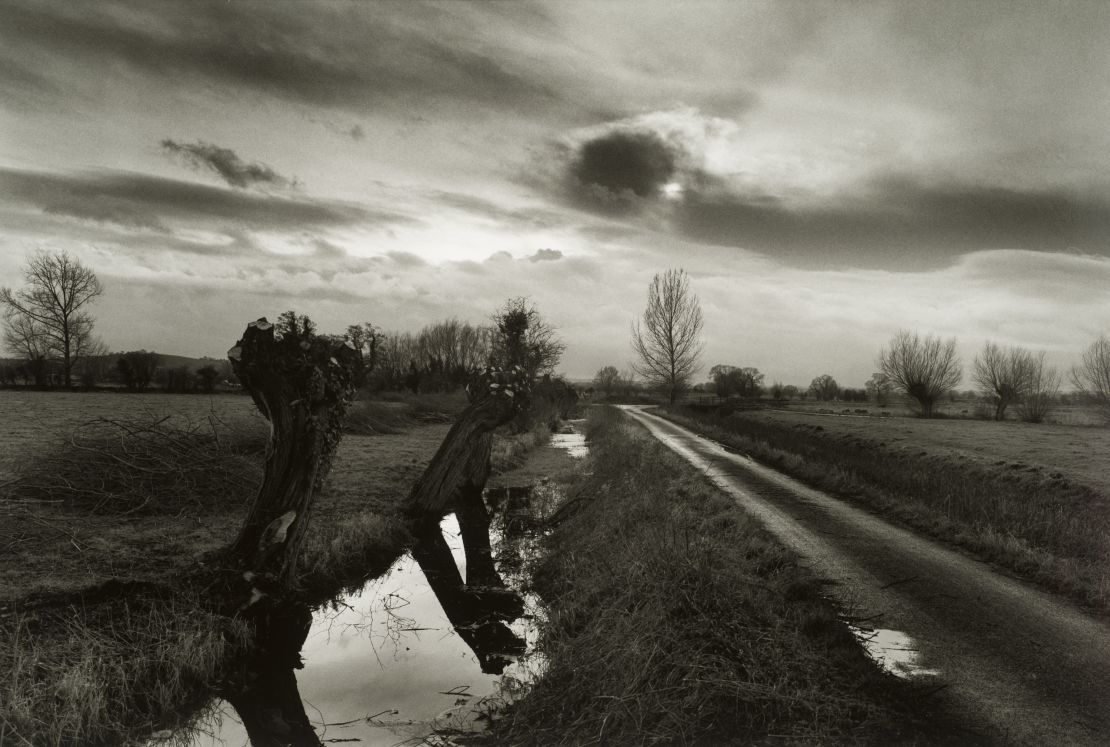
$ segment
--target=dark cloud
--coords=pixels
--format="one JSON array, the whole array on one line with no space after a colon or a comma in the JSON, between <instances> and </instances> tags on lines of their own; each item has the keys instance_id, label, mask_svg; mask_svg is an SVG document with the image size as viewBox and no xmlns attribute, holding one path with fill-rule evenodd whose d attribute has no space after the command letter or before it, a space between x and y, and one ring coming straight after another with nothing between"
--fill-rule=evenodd
<instances>
[{"instance_id":1,"label":"dark cloud","mask_svg":"<svg viewBox=\"0 0 1110 747\"><path fill-rule=\"evenodd\" d=\"M231 186L239 188L246 188L258 186L285 188L296 184L295 180L291 180L277 173L268 165L256 162L246 162L233 150L202 141L194 143L180 143L168 138L160 142L163 151L182 160L196 170L213 172Z\"/></svg>"},{"instance_id":2,"label":"dark cloud","mask_svg":"<svg viewBox=\"0 0 1110 747\"><path fill-rule=\"evenodd\" d=\"M231 3L221 0L183 4L118 1L92 5L63 2L0 3L0 41L27 52L62 56L83 66L116 66L163 77L177 84L188 79L250 89L308 104L366 109L392 103L407 106L448 99L470 106L508 107L554 105L559 98L538 73L530 73L525 59L488 51L490 44L464 38L459 19L450 16L450 9L406 4L317 5L307 14L300 6L280 3Z\"/></svg>"},{"instance_id":3,"label":"dark cloud","mask_svg":"<svg viewBox=\"0 0 1110 747\"><path fill-rule=\"evenodd\" d=\"M889 266L893 260L904 269L936 267L965 252L987 249L1019 249L1053 251L1076 249L1106 255L1110 250L1110 202L1061 191L1023 191L984 186L943 183L932 184L892 174L872 181L865 190L850 196L799 207L775 196L734 194L718 187L688 188L673 214L674 226L680 233L703 242L745 248L813 266L841 268Z\"/></svg>"},{"instance_id":4,"label":"dark cloud","mask_svg":"<svg viewBox=\"0 0 1110 747\"><path fill-rule=\"evenodd\" d=\"M567 168L577 197L587 202L597 201L602 206L633 204L637 201L657 196L663 186L673 178L677 170L680 153L677 148L655 133L647 130L614 130L582 143L578 146Z\"/></svg>"},{"instance_id":5,"label":"dark cloud","mask_svg":"<svg viewBox=\"0 0 1110 747\"><path fill-rule=\"evenodd\" d=\"M253 228L286 230L315 226L412 223L412 219L398 214L372 210L346 203L256 194L123 171L102 171L59 174L0 168L0 201L32 206L49 213L125 226L166 231L171 223L201 224L209 228L213 219Z\"/></svg>"},{"instance_id":6,"label":"dark cloud","mask_svg":"<svg viewBox=\"0 0 1110 747\"><path fill-rule=\"evenodd\" d=\"M538 250L532 255L527 258L529 262L536 263L536 262L555 261L562 259L564 255L560 250L543 248Z\"/></svg>"}]
</instances>

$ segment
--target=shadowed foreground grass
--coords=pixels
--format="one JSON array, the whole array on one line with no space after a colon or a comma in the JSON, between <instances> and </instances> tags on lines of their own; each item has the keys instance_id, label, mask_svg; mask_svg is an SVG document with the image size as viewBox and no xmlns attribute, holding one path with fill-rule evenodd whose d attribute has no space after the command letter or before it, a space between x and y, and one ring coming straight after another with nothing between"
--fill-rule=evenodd
<instances>
[{"instance_id":1,"label":"shadowed foreground grass","mask_svg":"<svg viewBox=\"0 0 1110 747\"><path fill-rule=\"evenodd\" d=\"M6 676L0 683L0 744L41 746L72 745L108 745L146 741L154 731L174 732L178 742L188 741L190 733L179 728L204 707L233 650L246 641L249 634L244 624L199 610L199 601L184 595L168 599L135 598L123 605L60 608L41 613L19 613L0 619L0 669Z\"/></svg>"},{"instance_id":2,"label":"shadowed foreground grass","mask_svg":"<svg viewBox=\"0 0 1110 747\"><path fill-rule=\"evenodd\" d=\"M539 648L549 666L532 690L496 720L491 741L496 744L596 744L907 743L931 741L922 725L926 700L920 687L884 674L873 664L820 592L820 586L785 550L697 472L612 408L591 408L588 427L592 473L574 488L562 520L544 540L543 557L534 569L534 583L546 610Z\"/></svg>"},{"instance_id":3,"label":"shadowed foreground grass","mask_svg":"<svg viewBox=\"0 0 1110 747\"><path fill-rule=\"evenodd\" d=\"M746 417L741 413L726 415L660 410L660 414L820 489L869 506L929 534L957 544L1045 586L1105 612L1110 611L1110 498L1092 489L1070 483L1057 473L1043 474L1012 464L983 465L924 452L893 452L883 444L858 437L834 436L820 426L786 425Z\"/></svg>"}]
</instances>

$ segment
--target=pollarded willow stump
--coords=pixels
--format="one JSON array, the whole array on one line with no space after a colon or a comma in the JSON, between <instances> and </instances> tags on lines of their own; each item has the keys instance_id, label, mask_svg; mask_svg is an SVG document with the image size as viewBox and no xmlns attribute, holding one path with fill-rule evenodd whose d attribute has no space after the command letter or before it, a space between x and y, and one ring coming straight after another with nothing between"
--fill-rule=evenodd
<instances>
[{"instance_id":1,"label":"pollarded willow stump","mask_svg":"<svg viewBox=\"0 0 1110 747\"><path fill-rule=\"evenodd\" d=\"M259 587L290 588L296 577L297 559L309 521L313 498L327 475L341 435L342 420L356 386L361 354L341 339L315 335L305 318L284 320L280 328L262 319L248 325L241 339L228 353L233 369L263 415L270 421L271 432L266 454L263 480L238 537L227 551L225 561L252 585L251 597L259 596Z\"/></svg>"},{"instance_id":2,"label":"pollarded willow stump","mask_svg":"<svg viewBox=\"0 0 1110 747\"><path fill-rule=\"evenodd\" d=\"M438 522L449 507L463 494L476 494L480 497L490 472L490 456L493 430L507 423L528 406L530 383L519 366L507 371L494 368L487 369L468 388L470 403L450 430L425 471L412 488L406 510L408 517L417 524Z\"/></svg>"}]
</instances>

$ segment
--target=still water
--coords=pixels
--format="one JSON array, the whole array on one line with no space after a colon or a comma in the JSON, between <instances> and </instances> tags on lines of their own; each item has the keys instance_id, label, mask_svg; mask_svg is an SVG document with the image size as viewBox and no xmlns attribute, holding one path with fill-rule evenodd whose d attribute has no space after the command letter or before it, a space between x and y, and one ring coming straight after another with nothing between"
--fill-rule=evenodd
<instances>
[{"instance_id":1,"label":"still water","mask_svg":"<svg viewBox=\"0 0 1110 747\"><path fill-rule=\"evenodd\" d=\"M532 650L538 633L539 601L516 592L524 581L521 561L534 554L536 537L513 527L515 512L533 489L501 489L492 523L484 507L449 515L440 524L443 543L438 536L399 558L388 572L313 614L311 627L300 654L305 666L296 672L296 683L307 715L321 741L381 746L451 743L451 735L485 729L484 711L518 697L543 669L543 658ZM219 700L197 727L191 743L197 747L249 745L246 729L231 704ZM575 431L553 435L551 445L579 458L587 454L584 436Z\"/></svg>"},{"instance_id":2,"label":"still water","mask_svg":"<svg viewBox=\"0 0 1110 747\"><path fill-rule=\"evenodd\" d=\"M339 598L332 606L317 611L301 653L305 667L295 675L306 712L322 740L356 740L363 745L419 744L438 731L476 731L484 727L480 711L493 700L510 697L535 676L539 663L526 654L513 656L501 674L487 673L474 649L461 637L412 554L404 554L386 574L367 583L359 593ZM230 704L220 702L214 715L192 743L200 747L249 744L246 731ZM452 513L440 526L462 578L466 578L466 560L457 518ZM507 627L527 647L535 638L534 614L526 603L524 614ZM488 649L480 652L485 659L499 653Z\"/></svg>"}]
</instances>

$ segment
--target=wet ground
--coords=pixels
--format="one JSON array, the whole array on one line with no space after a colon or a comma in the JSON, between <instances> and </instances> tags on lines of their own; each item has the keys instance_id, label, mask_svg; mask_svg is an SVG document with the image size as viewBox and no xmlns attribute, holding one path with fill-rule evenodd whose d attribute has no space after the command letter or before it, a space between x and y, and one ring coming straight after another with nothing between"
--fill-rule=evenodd
<instances>
[{"instance_id":1,"label":"wet ground","mask_svg":"<svg viewBox=\"0 0 1110 747\"><path fill-rule=\"evenodd\" d=\"M538 610L535 600L521 593L525 563L537 539L522 508L533 492L558 490L549 482L537 488L529 483L537 476L525 469L517 479L530 482L507 488L511 475L487 491L481 506L468 506L442 520L439 535L423 538L414 551L399 558L389 572L312 615L311 626L300 653L305 666L294 674L307 719L321 740L373 745L447 744L453 734L484 729L484 712L522 692L543 667L543 660L533 652ZM220 700L199 724L192 745L248 745L248 732L232 704ZM585 438L571 425L544 448L578 459L586 454ZM534 462L552 458L539 453Z\"/></svg>"},{"instance_id":2,"label":"wet ground","mask_svg":"<svg viewBox=\"0 0 1110 747\"><path fill-rule=\"evenodd\" d=\"M830 579L829 593L840 603L857 634L876 660L895 674L930 680L940 696L967 722L977 725L988 737L1006 744L1110 744L1110 625L1070 603L996 571L988 565L815 490L633 405L628 412L666 445L698 467L745 510L758 517L782 542L800 554L817 574Z\"/></svg>"}]
</instances>

